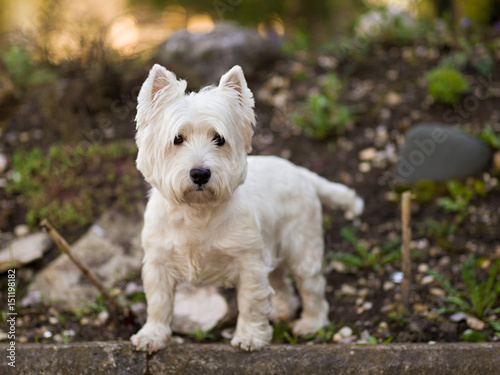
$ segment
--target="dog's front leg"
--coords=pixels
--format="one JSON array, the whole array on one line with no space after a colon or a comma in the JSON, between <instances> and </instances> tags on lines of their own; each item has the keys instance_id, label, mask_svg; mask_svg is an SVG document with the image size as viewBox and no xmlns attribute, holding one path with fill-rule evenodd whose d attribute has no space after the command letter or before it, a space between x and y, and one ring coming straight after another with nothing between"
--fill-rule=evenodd
<instances>
[{"instance_id":1,"label":"dog's front leg","mask_svg":"<svg viewBox=\"0 0 500 375\"><path fill-rule=\"evenodd\" d=\"M248 351L257 350L270 343L272 336L272 328L269 323L268 316L271 310L271 300L272 288L270 287L268 275L269 270L264 264L249 262L242 267L237 284L237 299L239 312L236 330L234 337L231 342L232 345Z\"/></svg>"},{"instance_id":2,"label":"dog's front leg","mask_svg":"<svg viewBox=\"0 0 500 375\"><path fill-rule=\"evenodd\" d=\"M173 312L174 295L176 283L167 270L165 265L152 261L146 261L143 266L142 276L147 302L147 311L148 315L146 323L139 332L130 338L137 350L141 350L148 351L149 354L165 347L170 339L172 334L170 326L172 318Z\"/></svg>"}]
</instances>

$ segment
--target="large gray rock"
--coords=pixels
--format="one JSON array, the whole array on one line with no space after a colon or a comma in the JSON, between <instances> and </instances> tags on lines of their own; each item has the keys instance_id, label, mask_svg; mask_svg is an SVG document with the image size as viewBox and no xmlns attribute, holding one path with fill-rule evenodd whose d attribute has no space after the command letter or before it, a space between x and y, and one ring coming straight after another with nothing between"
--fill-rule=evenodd
<instances>
[{"instance_id":1,"label":"large gray rock","mask_svg":"<svg viewBox=\"0 0 500 375\"><path fill-rule=\"evenodd\" d=\"M157 62L174 72L181 78L187 78L190 85L195 88L217 83L222 75L234 65L240 65L243 69L246 76L251 77L260 66L278 57L278 49L268 41L260 36L256 30L237 26L227 23L216 24L213 31L209 33L190 33L185 29L172 34L166 42L160 46L156 58Z\"/></svg>"},{"instance_id":2,"label":"large gray rock","mask_svg":"<svg viewBox=\"0 0 500 375\"><path fill-rule=\"evenodd\" d=\"M14 239L9 245L0 250L0 274L11 268L18 268L41 258L46 250L49 248L52 242L49 236L45 233L37 233L28 236Z\"/></svg>"},{"instance_id":3,"label":"large gray rock","mask_svg":"<svg viewBox=\"0 0 500 375\"><path fill-rule=\"evenodd\" d=\"M480 140L457 129L435 123L422 123L416 125L407 132L404 146L401 152L396 170L396 176L400 181L411 183L421 180L444 181L452 179L462 179L476 174L484 170L491 158L492 152L489 146Z\"/></svg>"},{"instance_id":4,"label":"large gray rock","mask_svg":"<svg viewBox=\"0 0 500 375\"><path fill-rule=\"evenodd\" d=\"M108 211L100 217L84 236L71 246L74 256L91 268L106 287L111 287L119 281L136 276L140 272L142 257L139 236L143 223L135 217L126 216L114 211ZM99 292L83 275L66 254L61 254L39 273L35 277L29 288L30 292L40 292L46 300L58 300L61 306L66 309L81 308L84 302L91 302L95 300Z\"/></svg>"}]
</instances>

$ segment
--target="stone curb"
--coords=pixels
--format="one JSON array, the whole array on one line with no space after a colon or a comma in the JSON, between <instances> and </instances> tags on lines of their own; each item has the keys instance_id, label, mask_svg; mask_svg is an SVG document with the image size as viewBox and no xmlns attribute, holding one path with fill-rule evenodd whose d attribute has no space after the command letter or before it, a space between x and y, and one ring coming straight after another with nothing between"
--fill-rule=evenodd
<instances>
[{"instance_id":1,"label":"stone curb","mask_svg":"<svg viewBox=\"0 0 500 375\"><path fill-rule=\"evenodd\" d=\"M470 344L466 343L422 344L339 345L274 345L253 353L247 353L223 344L193 344L171 345L166 349L150 356L142 352L135 352L129 342L89 342L66 344L16 344L16 369L11 368L7 363L8 344L0 344L0 350L3 357L0 362L0 374L181 374L253 374L354 374L358 375L371 374L437 374L441 375L452 374L482 375L500 373L500 343L490 343Z\"/></svg>"}]
</instances>

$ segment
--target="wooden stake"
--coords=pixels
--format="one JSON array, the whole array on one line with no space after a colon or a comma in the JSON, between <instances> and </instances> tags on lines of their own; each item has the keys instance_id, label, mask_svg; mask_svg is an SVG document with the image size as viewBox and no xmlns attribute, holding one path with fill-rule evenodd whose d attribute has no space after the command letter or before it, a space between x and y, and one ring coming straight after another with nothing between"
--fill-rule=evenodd
<instances>
[{"instance_id":1,"label":"wooden stake","mask_svg":"<svg viewBox=\"0 0 500 375\"><path fill-rule=\"evenodd\" d=\"M411 256L410 252L411 232L411 191L407 191L402 194L402 208L401 210L402 214L401 218L402 222L402 265L403 279L401 292L402 294L402 301L408 310L410 307L410 299L411 277Z\"/></svg>"},{"instance_id":2,"label":"wooden stake","mask_svg":"<svg viewBox=\"0 0 500 375\"><path fill-rule=\"evenodd\" d=\"M118 304L115 299L92 271L72 254L70 246L67 242L52 226L47 219L43 219L40 224L41 227L48 232L48 234L61 251L68 255L71 260L101 293L104 297L109 316L112 321L117 321L119 312L123 312L121 308Z\"/></svg>"}]
</instances>

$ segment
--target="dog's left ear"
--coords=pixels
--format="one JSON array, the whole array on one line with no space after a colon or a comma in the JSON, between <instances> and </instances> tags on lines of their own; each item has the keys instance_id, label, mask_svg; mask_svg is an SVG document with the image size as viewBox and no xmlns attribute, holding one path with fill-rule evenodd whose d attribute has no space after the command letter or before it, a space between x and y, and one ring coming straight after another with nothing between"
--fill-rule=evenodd
<instances>
[{"instance_id":1,"label":"dog's left ear","mask_svg":"<svg viewBox=\"0 0 500 375\"><path fill-rule=\"evenodd\" d=\"M253 95L248 86L241 67L236 65L221 77L218 89L221 93L228 94L230 100L236 101L235 106L241 119L243 127L242 131L244 136L245 148L248 154L251 150L251 142L254 131L253 128L255 124L254 103Z\"/></svg>"}]
</instances>

